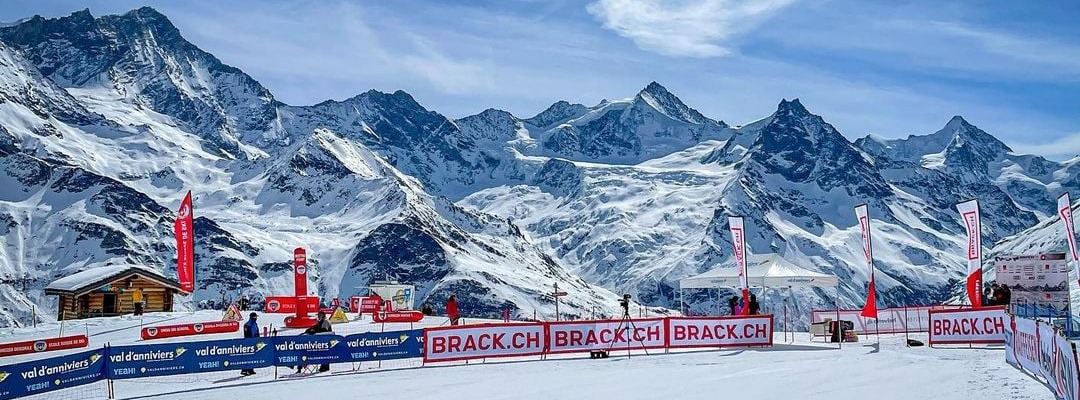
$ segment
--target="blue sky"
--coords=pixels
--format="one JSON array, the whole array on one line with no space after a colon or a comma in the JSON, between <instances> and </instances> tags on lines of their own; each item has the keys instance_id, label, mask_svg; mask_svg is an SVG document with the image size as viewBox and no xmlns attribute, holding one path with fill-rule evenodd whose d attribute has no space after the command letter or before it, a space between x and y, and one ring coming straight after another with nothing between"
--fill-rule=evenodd
<instances>
[{"instance_id":1,"label":"blue sky","mask_svg":"<svg viewBox=\"0 0 1080 400\"><path fill-rule=\"evenodd\" d=\"M874 2L851 0L604 0L570 1L497 0L459 2L399 1L73 1L4 2L0 20L11 21L35 15L60 16L88 6L95 15L119 13L147 4L165 13L191 42L255 77L285 103L300 105L350 97L369 89L410 91L424 106L456 118L494 107L528 118L560 99L592 105L604 98L630 97L654 79L706 115L737 125L770 114L781 98L798 98L851 139L871 133L890 138L935 132L956 113L1005 141L1016 150L1064 158L1080 153L1080 7L1065 8L1066 2L916 1Z\"/></svg>"}]
</instances>

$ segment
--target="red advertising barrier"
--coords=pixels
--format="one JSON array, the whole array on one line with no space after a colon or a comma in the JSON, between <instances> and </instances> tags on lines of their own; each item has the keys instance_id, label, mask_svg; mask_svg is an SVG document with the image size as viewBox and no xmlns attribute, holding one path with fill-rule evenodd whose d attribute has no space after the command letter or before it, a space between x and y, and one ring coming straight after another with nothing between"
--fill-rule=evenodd
<instances>
[{"instance_id":1,"label":"red advertising barrier","mask_svg":"<svg viewBox=\"0 0 1080 400\"><path fill-rule=\"evenodd\" d=\"M350 306L351 312L363 314L364 313L376 313L380 308L381 298L374 296L354 296L350 298Z\"/></svg>"},{"instance_id":2,"label":"red advertising barrier","mask_svg":"<svg viewBox=\"0 0 1080 400\"><path fill-rule=\"evenodd\" d=\"M930 324L928 345L932 346L936 344L1005 344L1005 325L1007 318L1003 306L970 309L950 310L931 310L929 314Z\"/></svg>"},{"instance_id":3,"label":"red advertising barrier","mask_svg":"<svg viewBox=\"0 0 1080 400\"><path fill-rule=\"evenodd\" d=\"M633 319L633 326L620 320L580 321L550 322L545 324L548 341L548 354L554 354L580 352L586 352L594 350L624 350L628 347L632 349L651 349L664 348L666 343L665 336L665 318L653 318L651 319Z\"/></svg>"},{"instance_id":4,"label":"red advertising barrier","mask_svg":"<svg viewBox=\"0 0 1080 400\"><path fill-rule=\"evenodd\" d=\"M239 321L214 321L210 322L159 326L153 327L146 327L142 329L141 336L143 340L149 340L194 335L224 333L235 332L239 331L240 325Z\"/></svg>"},{"instance_id":5,"label":"red advertising barrier","mask_svg":"<svg viewBox=\"0 0 1080 400\"><path fill-rule=\"evenodd\" d=\"M267 296L264 309L266 313L282 313L293 314L296 310L296 297L292 296ZM316 313L319 309L319 298L316 296L308 296L302 298L308 312Z\"/></svg>"},{"instance_id":6,"label":"red advertising barrier","mask_svg":"<svg viewBox=\"0 0 1080 400\"><path fill-rule=\"evenodd\" d=\"M71 336L28 341L5 343L0 343L0 357L61 350L80 348L87 347L89 342L87 335L76 335Z\"/></svg>"},{"instance_id":7,"label":"red advertising barrier","mask_svg":"<svg viewBox=\"0 0 1080 400\"><path fill-rule=\"evenodd\" d=\"M667 347L672 348L717 347L758 346L771 346L773 342L773 315L751 315L749 316L702 317L675 317L667 318Z\"/></svg>"},{"instance_id":8,"label":"red advertising barrier","mask_svg":"<svg viewBox=\"0 0 1080 400\"><path fill-rule=\"evenodd\" d=\"M531 356L543 354L545 349L545 325L540 323L532 324L491 324L437 327L424 329L424 362L443 361L450 361L483 358Z\"/></svg>"},{"instance_id":9,"label":"red advertising barrier","mask_svg":"<svg viewBox=\"0 0 1080 400\"><path fill-rule=\"evenodd\" d=\"M378 323L408 323L421 321L425 315L418 311L381 311L374 314L374 321Z\"/></svg>"},{"instance_id":10,"label":"red advertising barrier","mask_svg":"<svg viewBox=\"0 0 1080 400\"><path fill-rule=\"evenodd\" d=\"M424 332L425 362L450 361L496 357L521 357L545 354L559 354L605 350L610 351L671 348L773 346L773 315L751 315L729 317L677 317L633 319L631 325L621 320L574 321L519 324L488 324L426 328Z\"/></svg>"}]
</instances>

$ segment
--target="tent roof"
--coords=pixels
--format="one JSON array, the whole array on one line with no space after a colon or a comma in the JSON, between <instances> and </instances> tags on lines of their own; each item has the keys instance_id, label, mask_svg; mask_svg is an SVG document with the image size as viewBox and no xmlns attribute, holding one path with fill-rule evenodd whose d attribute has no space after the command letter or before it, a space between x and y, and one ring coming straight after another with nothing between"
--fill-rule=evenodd
<instances>
[{"instance_id":1,"label":"tent roof","mask_svg":"<svg viewBox=\"0 0 1080 400\"><path fill-rule=\"evenodd\" d=\"M747 259L748 282L751 287L836 287L839 279L835 276L811 271L798 266L776 254L752 255ZM737 268L733 266L725 266L710 270L701 274L680 280L680 289L695 288L739 287Z\"/></svg>"}]
</instances>

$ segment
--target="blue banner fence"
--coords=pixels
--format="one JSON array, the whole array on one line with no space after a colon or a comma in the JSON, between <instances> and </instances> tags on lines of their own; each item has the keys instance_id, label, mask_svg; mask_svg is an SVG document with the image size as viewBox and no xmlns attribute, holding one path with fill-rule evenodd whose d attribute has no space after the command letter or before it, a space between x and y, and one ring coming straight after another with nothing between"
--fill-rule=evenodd
<instances>
[{"instance_id":1,"label":"blue banner fence","mask_svg":"<svg viewBox=\"0 0 1080 400\"><path fill-rule=\"evenodd\" d=\"M292 367L306 365L391 360L422 357L423 329L383 332L368 332L344 336L336 335L305 335L122 346L106 346L100 349L0 366L0 400L5 400L76 387L104 380L116 380L258 368L274 366Z\"/></svg>"}]
</instances>

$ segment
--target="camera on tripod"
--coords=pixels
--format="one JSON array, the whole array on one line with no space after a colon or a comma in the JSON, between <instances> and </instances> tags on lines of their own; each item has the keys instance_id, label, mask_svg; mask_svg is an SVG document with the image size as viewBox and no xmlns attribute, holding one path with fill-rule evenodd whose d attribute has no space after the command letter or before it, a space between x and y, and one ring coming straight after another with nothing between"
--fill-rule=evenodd
<instances>
[{"instance_id":1,"label":"camera on tripod","mask_svg":"<svg viewBox=\"0 0 1080 400\"><path fill-rule=\"evenodd\" d=\"M624 294L622 299L619 300L619 305L623 308L624 312L624 314L628 315L629 313L629 307L631 296L631 294Z\"/></svg>"}]
</instances>

